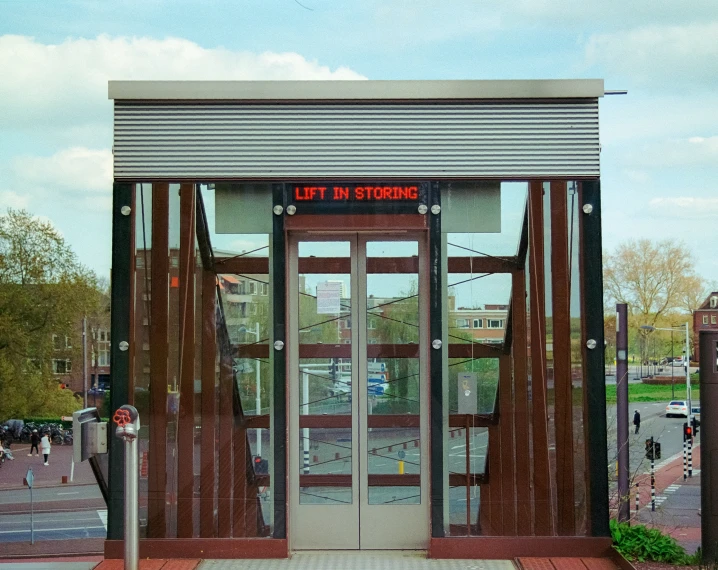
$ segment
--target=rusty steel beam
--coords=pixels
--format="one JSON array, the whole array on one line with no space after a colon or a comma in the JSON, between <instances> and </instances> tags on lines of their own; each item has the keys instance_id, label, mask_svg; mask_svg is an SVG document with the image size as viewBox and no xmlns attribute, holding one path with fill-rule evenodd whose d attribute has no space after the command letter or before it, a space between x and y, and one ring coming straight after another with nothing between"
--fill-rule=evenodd
<instances>
[{"instance_id":1,"label":"rusty steel beam","mask_svg":"<svg viewBox=\"0 0 718 570\"><path fill-rule=\"evenodd\" d=\"M196 196L194 184L181 184L180 189L180 236L179 269L179 367L180 395L177 432L177 442L178 464L182 466L194 465L194 422L195 332L196 287L195 282L196 252L195 243ZM177 474L177 538L192 538L194 530L194 469L180 468Z\"/></svg>"},{"instance_id":2,"label":"rusty steel beam","mask_svg":"<svg viewBox=\"0 0 718 570\"><path fill-rule=\"evenodd\" d=\"M166 414L167 398L169 345L168 340L169 316L168 312L169 294L169 185L165 183L157 183L152 185L152 235L151 268L144 268L151 271L150 331L149 335L150 357L150 408L148 468L148 517L147 532L148 538L166 538L167 515L166 510L167 478L167 418Z\"/></svg>"},{"instance_id":3,"label":"rusty steel beam","mask_svg":"<svg viewBox=\"0 0 718 570\"><path fill-rule=\"evenodd\" d=\"M500 415L500 419L498 424L500 440L500 456L502 479L502 493L501 497L502 513L502 536L515 536L517 531L516 508L516 471L514 441L514 395L512 389L512 379L511 360L509 356L504 356L499 361L499 388L498 392Z\"/></svg>"},{"instance_id":4,"label":"rusty steel beam","mask_svg":"<svg viewBox=\"0 0 718 570\"><path fill-rule=\"evenodd\" d=\"M483 273L496 274L510 274L519 267L519 259L514 256L461 256L447 258L448 273L455 274ZM215 264L216 272L220 274L263 275L268 274L269 261L267 257L236 256L215 258ZM322 258L303 257L298 259L298 269L300 274L349 274L351 267L351 260L347 258L328 257ZM418 258L410 257L367 258L367 274L412 274L418 272Z\"/></svg>"},{"instance_id":5,"label":"rusty steel beam","mask_svg":"<svg viewBox=\"0 0 718 570\"><path fill-rule=\"evenodd\" d=\"M218 530L219 538L228 538L232 536L232 520L231 516L232 506L233 445L234 420L233 407L233 389L232 384L233 380L232 359L227 355L222 355L220 359L220 381L219 385L220 399L219 412L218 501Z\"/></svg>"},{"instance_id":6,"label":"rusty steel beam","mask_svg":"<svg viewBox=\"0 0 718 570\"><path fill-rule=\"evenodd\" d=\"M492 535L499 536L502 534L503 526L503 514L501 506L503 476L501 470L501 443L499 431L500 427L497 425L489 428L488 449L488 457L489 483L488 487L489 493L489 507ZM469 450L467 445L467 455Z\"/></svg>"},{"instance_id":7,"label":"rusty steel beam","mask_svg":"<svg viewBox=\"0 0 718 570\"><path fill-rule=\"evenodd\" d=\"M500 358L504 353L502 344L459 343L449 343L448 348L449 358ZM299 358L351 358L351 345L345 344L299 344ZM369 344L367 348L367 358L418 358L419 354L418 344ZM269 345L262 343L232 345L232 353L235 358L269 359Z\"/></svg>"},{"instance_id":8,"label":"rusty steel beam","mask_svg":"<svg viewBox=\"0 0 718 570\"><path fill-rule=\"evenodd\" d=\"M532 382L532 422L534 493L534 531L536 535L545 536L553 534L553 506L551 490L548 431L546 348L545 294L543 182L539 181L531 181L529 187L529 261L530 295L531 370Z\"/></svg>"},{"instance_id":9,"label":"rusty steel beam","mask_svg":"<svg viewBox=\"0 0 718 570\"><path fill-rule=\"evenodd\" d=\"M216 435L215 422L217 412L215 384L216 378L216 352L217 348L216 337L216 275L211 271L204 270L202 275L202 352L201 383L202 387L201 408L200 491L200 537L205 538L215 537L215 495L216 467L215 459L217 450L215 439Z\"/></svg>"},{"instance_id":10,"label":"rusty steel beam","mask_svg":"<svg viewBox=\"0 0 718 570\"><path fill-rule=\"evenodd\" d=\"M554 416L556 435L556 489L557 509L556 526L557 534L564 536L571 536L575 534L575 509L573 415L572 400L570 305L568 245L567 184L561 181L552 181L550 185L552 298L553 325L554 390L555 395Z\"/></svg>"},{"instance_id":11,"label":"rusty steel beam","mask_svg":"<svg viewBox=\"0 0 718 570\"><path fill-rule=\"evenodd\" d=\"M512 275L512 349L514 385L514 425L516 442L524 443L515 447L516 467L517 532L518 536L531 536L533 523L530 472L531 472L529 451L530 429L529 395L527 365L527 319L525 271L521 270Z\"/></svg>"}]
</instances>

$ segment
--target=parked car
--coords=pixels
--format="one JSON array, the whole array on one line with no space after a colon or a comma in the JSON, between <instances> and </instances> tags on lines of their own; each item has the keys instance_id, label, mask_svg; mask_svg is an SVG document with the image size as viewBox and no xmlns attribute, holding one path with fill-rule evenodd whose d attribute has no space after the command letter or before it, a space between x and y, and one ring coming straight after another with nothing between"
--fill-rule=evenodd
<instances>
[{"instance_id":1,"label":"parked car","mask_svg":"<svg viewBox=\"0 0 718 570\"><path fill-rule=\"evenodd\" d=\"M691 409L693 418L696 420L698 426L700 426L701 412L701 410L700 405L692 404Z\"/></svg>"},{"instance_id":2,"label":"parked car","mask_svg":"<svg viewBox=\"0 0 718 570\"><path fill-rule=\"evenodd\" d=\"M670 418L675 416L688 417L688 411L687 402L684 400L672 400L666 407L666 417Z\"/></svg>"}]
</instances>

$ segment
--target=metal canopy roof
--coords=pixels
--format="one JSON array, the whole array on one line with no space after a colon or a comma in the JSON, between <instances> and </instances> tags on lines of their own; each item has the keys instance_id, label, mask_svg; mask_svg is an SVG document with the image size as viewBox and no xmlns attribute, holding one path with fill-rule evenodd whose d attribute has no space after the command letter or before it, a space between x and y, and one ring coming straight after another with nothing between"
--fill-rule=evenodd
<instances>
[{"instance_id":1,"label":"metal canopy roof","mask_svg":"<svg viewBox=\"0 0 718 570\"><path fill-rule=\"evenodd\" d=\"M388 100L470 100L493 99L560 99L595 98L604 96L604 81L600 79L568 79L562 80L376 80L336 81L109 81L108 99L121 100L232 100L276 101Z\"/></svg>"}]
</instances>

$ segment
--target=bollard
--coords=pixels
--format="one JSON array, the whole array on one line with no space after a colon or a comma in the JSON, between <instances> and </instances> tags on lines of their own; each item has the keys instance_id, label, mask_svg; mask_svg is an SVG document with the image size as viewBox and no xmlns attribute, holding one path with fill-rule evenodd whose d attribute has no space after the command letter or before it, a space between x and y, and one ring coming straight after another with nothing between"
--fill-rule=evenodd
<instances>
[{"instance_id":1,"label":"bollard","mask_svg":"<svg viewBox=\"0 0 718 570\"><path fill-rule=\"evenodd\" d=\"M138 484L139 472L137 439L140 427L140 422L138 412L133 406L124 405L115 412L113 419L117 426L115 435L125 442L125 480L124 501L125 505L124 530L124 570L138 570L139 560L139 539Z\"/></svg>"},{"instance_id":2,"label":"bollard","mask_svg":"<svg viewBox=\"0 0 718 570\"><path fill-rule=\"evenodd\" d=\"M683 480L685 481L687 478L687 446L685 434L685 429L684 427L683 444Z\"/></svg>"},{"instance_id":3,"label":"bollard","mask_svg":"<svg viewBox=\"0 0 718 570\"><path fill-rule=\"evenodd\" d=\"M637 517L639 511L640 505L640 500L639 485L637 482L635 486L636 487L635 500L635 511Z\"/></svg>"},{"instance_id":4,"label":"bollard","mask_svg":"<svg viewBox=\"0 0 718 570\"><path fill-rule=\"evenodd\" d=\"M404 462L403 460L399 460L398 463L398 474L403 475L404 473Z\"/></svg>"}]
</instances>

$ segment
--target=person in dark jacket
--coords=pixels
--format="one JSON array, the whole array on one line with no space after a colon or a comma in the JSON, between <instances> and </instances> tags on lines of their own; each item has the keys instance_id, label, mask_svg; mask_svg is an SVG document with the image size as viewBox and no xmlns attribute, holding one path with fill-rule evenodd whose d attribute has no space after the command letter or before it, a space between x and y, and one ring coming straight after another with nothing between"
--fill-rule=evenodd
<instances>
[{"instance_id":1,"label":"person in dark jacket","mask_svg":"<svg viewBox=\"0 0 718 570\"><path fill-rule=\"evenodd\" d=\"M37 456L39 456L39 449L38 447L41 440L40 436L37 429L34 429L31 435L31 446L30 453L28 453L28 456L32 456L33 449L35 451Z\"/></svg>"},{"instance_id":2,"label":"person in dark jacket","mask_svg":"<svg viewBox=\"0 0 718 570\"><path fill-rule=\"evenodd\" d=\"M637 434L639 433L641 418L640 414L638 410L634 411L633 423L635 426L635 433Z\"/></svg>"}]
</instances>

